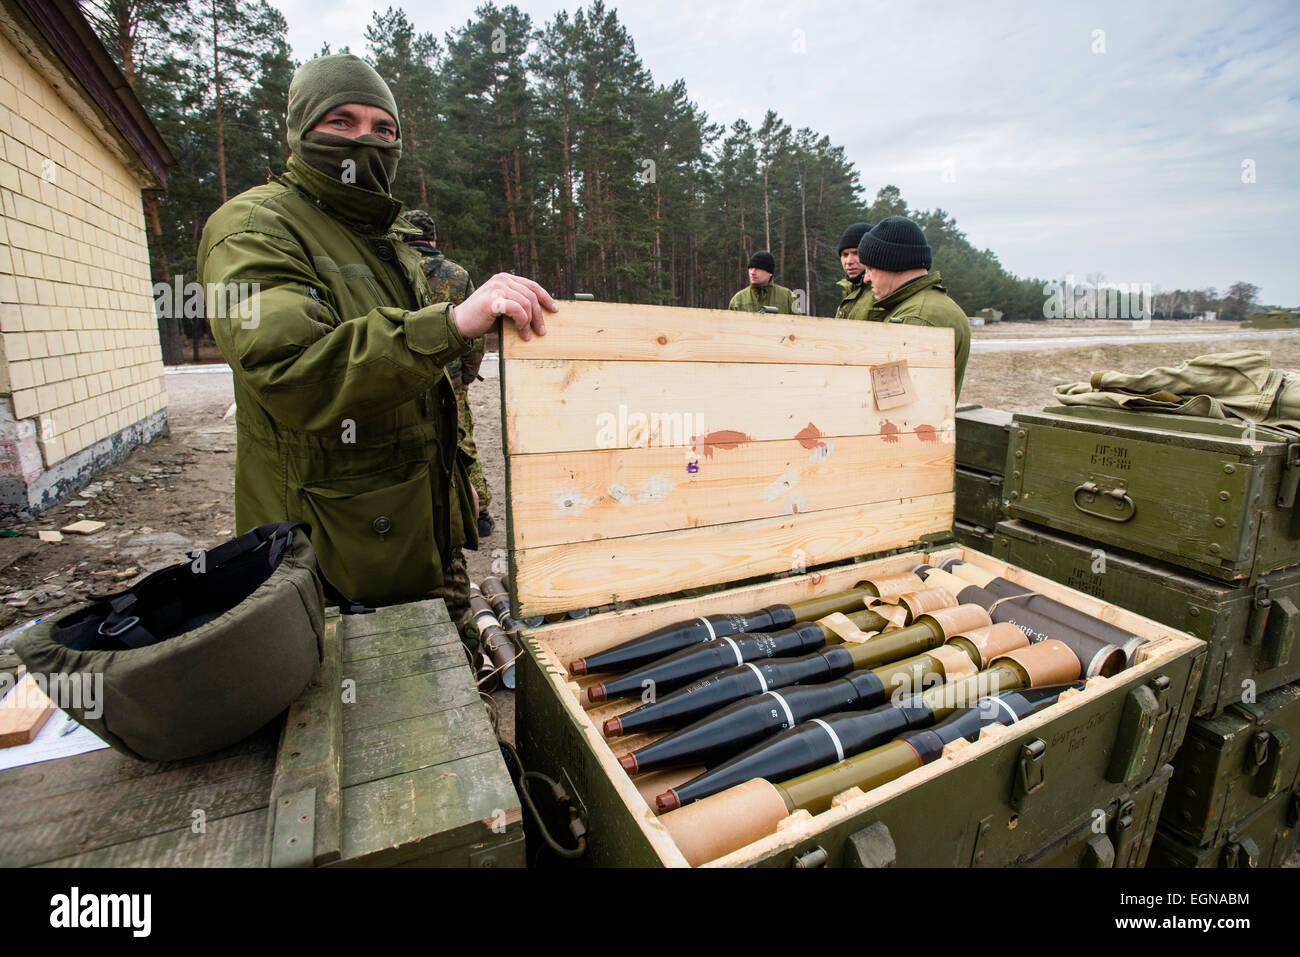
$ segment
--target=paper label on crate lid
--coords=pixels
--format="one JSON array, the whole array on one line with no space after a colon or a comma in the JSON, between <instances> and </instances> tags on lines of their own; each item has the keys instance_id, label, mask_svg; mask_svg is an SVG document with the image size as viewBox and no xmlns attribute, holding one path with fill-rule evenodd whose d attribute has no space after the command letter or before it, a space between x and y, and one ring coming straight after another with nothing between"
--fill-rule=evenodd
<instances>
[{"instance_id":1,"label":"paper label on crate lid","mask_svg":"<svg viewBox=\"0 0 1300 957\"><path fill-rule=\"evenodd\" d=\"M903 359L897 361L869 367L873 394L878 409L882 411L909 404L915 400L916 392L909 374L907 361Z\"/></svg>"}]
</instances>

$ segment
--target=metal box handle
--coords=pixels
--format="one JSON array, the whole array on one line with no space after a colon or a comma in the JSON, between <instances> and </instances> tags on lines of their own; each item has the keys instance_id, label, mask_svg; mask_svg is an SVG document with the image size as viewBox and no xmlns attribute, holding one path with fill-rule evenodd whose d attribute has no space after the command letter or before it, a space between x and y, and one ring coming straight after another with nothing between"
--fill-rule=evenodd
<instances>
[{"instance_id":1,"label":"metal box handle","mask_svg":"<svg viewBox=\"0 0 1300 957\"><path fill-rule=\"evenodd\" d=\"M1090 480L1075 488L1073 495L1074 506L1080 511L1090 516L1119 523L1130 521L1136 515L1136 503L1124 488L1107 489ZM1098 495L1107 497L1110 502L1098 502Z\"/></svg>"}]
</instances>

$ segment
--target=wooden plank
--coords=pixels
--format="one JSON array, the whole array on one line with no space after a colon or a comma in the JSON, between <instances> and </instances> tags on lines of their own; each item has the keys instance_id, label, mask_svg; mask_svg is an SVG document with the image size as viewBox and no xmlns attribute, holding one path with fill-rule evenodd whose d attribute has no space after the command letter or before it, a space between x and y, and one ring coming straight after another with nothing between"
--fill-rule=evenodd
<instances>
[{"instance_id":1,"label":"wooden plank","mask_svg":"<svg viewBox=\"0 0 1300 957\"><path fill-rule=\"evenodd\" d=\"M402 629L394 632L368 635L346 640L343 644L343 661L347 662L424 649L434 646L448 646L459 643L459 637L454 627L449 622L436 625Z\"/></svg>"},{"instance_id":2,"label":"wooden plank","mask_svg":"<svg viewBox=\"0 0 1300 957\"><path fill-rule=\"evenodd\" d=\"M519 800L512 787L499 752L495 751L355 785L344 790L343 819L344 865L363 857L366 866L387 866L419 858L434 859L444 849L461 847L473 841L502 841L506 835L493 833L492 827L517 828Z\"/></svg>"},{"instance_id":3,"label":"wooden plank","mask_svg":"<svg viewBox=\"0 0 1300 957\"><path fill-rule=\"evenodd\" d=\"M512 462L512 531L517 547L529 548L704 526L942 493L951 490L954 464L954 432L908 433L885 443L880 435L749 443L702 460L680 449L646 448L515 456Z\"/></svg>"},{"instance_id":4,"label":"wooden plank","mask_svg":"<svg viewBox=\"0 0 1300 957\"><path fill-rule=\"evenodd\" d=\"M468 704L387 724L355 730L349 735L343 751L344 787L447 763L478 754L497 752L498 744L484 715L484 707L477 697Z\"/></svg>"},{"instance_id":5,"label":"wooden plank","mask_svg":"<svg viewBox=\"0 0 1300 957\"><path fill-rule=\"evenodd\" d=\"M39 866L68 867L181 867L192 868L247 867L260 863L265 829L266 809L260 808L218 819L209 819L198 828L196 821L185 827L47 862Z\"/></svg>"},{"instance_id":6,"label":"wooden plank","mask_svg":"<svg viewBox=\"0 0 1300 957\"><path fill-rule=\"evenodd\" d=\"M642 446L685 448L692 445L706 461L737 444L756 441L833 438L854 435L891 435L918 430L946 431L954 427L953 375L951 368L916 368L911 376L919 397L907 406L882 412L876 409L868 372L860 367L825 365L765 365L760 380L752 367L740 364L625 362L590 360L519 360L504 380L507 448L510 456Z\"/></svg>"},{"instance_id":7,"label":"wooden plank","mask_svg":"<svg viewBox=\"0 0 1300 957\"><path fill-rule=\"evenodd\" d=\"M30 743L57 709L29 673L23 676L0 703L0 749Z\"/></svg>"},{"instance_id":8,"label":"wooden plank","mask_svg":"<svg viewBox=\"0 0 1300 957\"><path fill-rule=\"evenodd\" d=\"M428 599L423 601L383 607L371 613L338 616L342 624L345 642L362 637L399 631L410 628L426 628L449 621L445 605L441 599Z\"/></svg>"},{"instance_id":9,"label":"wooden plank","mask_svg":"<svg viewBox=\"0 0 1300 957\"><path fill-rule=\"evenodd\" d=\"M453 668L460 664L467 664L468 659L463 647L458 643L454 646L435 646L418 650L349 661L343 669L344 678L351 679L359 685L370 684L418 673L431 672Z\"/></svg>"},{"instance_id":10,"label":"wooden plank","mask_svg":"<svg viewBox=\"0 0 1300 957\"><path fill-rule=\"evenodd\" d=\"M463 656L458 666L390 680L382 684L358 685L355 690L355 702L345 701L343 712L343 728L346 742L353 734L362 729L387 724L434 711L463 706L480 698Z\"/></svg>"},{"instance_id":11,"label":"wooden plank","mask_svg":"<svg viewBox=\"0 0 1300 957\"><path fill-rule=\"evenodd\" d=\"M164 789L156 779L146 779L140 787L120 787L106 793L89 790L45 800L35 809L29 807L16 819L8 817L0 828L0 857L7 865L24 866L45 862L166 832L193 827L196 821L210 822L255 809L265 809L272 779L271 754L269 748L260 766L228 767L220 778L215 776L200 785ZM250 864L261 863L259 842L258 852Z\"/></svg>"},{"instance_id":12,"label":"wooden plank","mask_svg":"<svg viewBox=\"0 0 1300 957\"><path fill-rule=\"evenodd\" d=\"M911 545L936 528L951 528L954 496L949 492L891 503L866 505L701 528L691 528L611 540L520 550L512 555L518 605L523 616L669 593L688 583L693 587L790 570L797 565L810 566L846 555L865 554Z\"/></svg>"},{"instance_id":13,"label":"wooden plank","mask_svg":"<svg viewBox=\"0 0 1300 957\"><path fill-rule=\"evenodd\" d=\"M340 760L342 749L341 627L338 619L330 619L325 624L323 648L325 653L307 688L288 708L277 754L266 825L267 842L266 861L270 865L276 816L273 809L282 796L315 789L314 835L311 859L317 866L338 859L341 853L340 808L341 795Z\"/></svg>"},{"instance_id":14,"label":"wooden plank","mask_svg":"<svg viewBox=\"0 0 1300 957\"><path fill-rule=\"evenodd\" d=\"M906 356L910 366L953 368L952 330L883 323L840 323L804 316L755 314L677 307L646 307L627 304L565 301L555 321L548 323L548 335L523 342L512 326L503 337L503 354L508 360L545 358L766 363L792 363L863 366L880 364Z\"/></svg>"}]
</instances>

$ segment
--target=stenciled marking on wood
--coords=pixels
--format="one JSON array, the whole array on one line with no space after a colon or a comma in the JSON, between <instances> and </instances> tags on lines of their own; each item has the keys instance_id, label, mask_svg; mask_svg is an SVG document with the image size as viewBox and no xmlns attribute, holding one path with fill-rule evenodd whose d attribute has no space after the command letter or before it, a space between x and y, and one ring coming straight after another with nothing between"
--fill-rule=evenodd
<instances>
[{"instance_id":1,"label":"stenciled marking on wood","mask_svg":"<svg viewBox=\"0 0 1300 957\"><path fill-rule=\"evenodd\" d=\"M701 454L707 459L713 459L714 449L727 450L734 450L742 444L754 441L750 435L736 430L718 430L702 436L697 435L692 437L692 449L697 455Z\"/></svg>"},{"instance_id":2,"label":"stenciled marking on wood","mask_svg":"<svg viewBox=\"0 0 1300 957\"><path fill-rule=\"evenodd\" d=\"M881 437L884 442L892 444L899 441L898 434L900 430L898 426L886 419L881 422Z\"/></svg>"},{"instance_id":3,"label":"stenciled marking on wood","mask_svg":"<svg viewBox=\"0 0 1300 957\"><path fill-rule=\"evenodd\" d=\"M923 442L934 442L938 441L938 437L936 429L932 426L927 424L918 424L915 428L915 432L919 440Z\"/></svg>"}]
</instances>

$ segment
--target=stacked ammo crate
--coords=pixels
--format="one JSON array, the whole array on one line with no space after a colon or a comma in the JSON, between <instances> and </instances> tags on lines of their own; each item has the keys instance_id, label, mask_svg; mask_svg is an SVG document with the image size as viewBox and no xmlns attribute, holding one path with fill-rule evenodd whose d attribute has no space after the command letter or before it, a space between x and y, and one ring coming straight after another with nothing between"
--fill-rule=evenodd
<instances>
[{"instance_id":1,"label":"stacked ammo crate","mask_svg":"<svg viewBox=\"0 0 1300 957\"><path fill-rule=\"evenodd\" d=\"M991 551L996 557L1204 639L1209 646L1189 728L1178 754L1148 866L1279 866L1300 844L1300 684L1300 513L1295 496L1300 474L1300 439L1281 431L1221 420L1073 407L1015 416L1009 426L1004 489L1008 520L996 524ZM958 415L958 466L962 465L962 418Z\"/></svg>"},{"instance_id":2,"label":"stacked ammo crate","mask_svg":"<svg viewBox=\"0 0 1300 957\"><path fill-rule=\"evenodd\" d=\"M993 536L995 526L1007 517L1003 486L1005 465L1013 415L1008 412L971 405L958 406L955 417L954 538L961 544L988 554L993 554Z\"/></svg>"}]
</instances>

